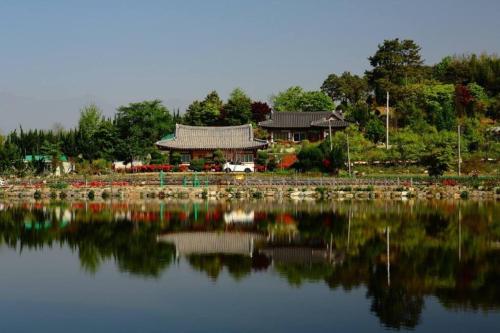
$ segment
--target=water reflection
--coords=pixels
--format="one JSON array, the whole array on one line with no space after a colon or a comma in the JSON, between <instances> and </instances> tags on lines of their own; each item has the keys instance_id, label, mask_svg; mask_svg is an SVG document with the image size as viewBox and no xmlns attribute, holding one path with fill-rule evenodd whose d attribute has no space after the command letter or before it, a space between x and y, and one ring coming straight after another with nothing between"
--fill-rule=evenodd
<instances>
[{"instance_id":1,"label":"water reflection","mask_svg":"<svg viewBox=\"0 0 500 333\"><path fill-rule=\"evenodd\" d=\"M121 271L137 276L158 279L173 263L183 260L194 270L216 282L224 269L236 280L242 280L257 272L276 273L296 289L307 283L324 283L332 289L351 290L362 286L366 287L371 310L387 328L414 328L420 323L426 296L435 296L446 309L465 311L497 311L500 307L500 206L493 202L383 202L266 202L178 202L98 203L89 202L61 204L42 203L0 204L0 244L22 253L24 248L41 249L55 245L66 245L78 254L81 267L95 275L104 261L114 261Z\"/></svg>"}]
</instances>

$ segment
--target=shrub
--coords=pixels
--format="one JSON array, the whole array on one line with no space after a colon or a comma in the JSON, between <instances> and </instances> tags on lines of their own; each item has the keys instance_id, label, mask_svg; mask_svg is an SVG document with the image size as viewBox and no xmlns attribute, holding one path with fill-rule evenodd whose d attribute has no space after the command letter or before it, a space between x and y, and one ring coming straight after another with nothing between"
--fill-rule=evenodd
<instances>
[{"instance_id":1,"label":"shrub","mask_svg":"<svg viewBox=\"0 0 500 333\"><path fill-rule=\"evenodd\" d=\"M469 192L467 191L462 191L460 194L460 198L464 199L468 199L469 195Z\"/></svg>"},{"instance_id":2,"label":"shrub","mask_svg":"<svg viewBox=\"0 0 500 333\"><path fill-rule=\"evenodd\" d=\"M59 194L59 198L62 200L66 199L67 197L67 196L66 192L60 192Z\"/></svg>"},{"instance_id":3,"label":"shrub","mask_svg":"<svg viewBox=\"0 0 500 333\"><path fill-rule=\"evenodd\" d=\"M92 189L91 191L89 191L87 195L88 199L93 200L95 197L95 193Z\"/></svg>"},{"instance_id":4,"label":"shrub","mask_svg":"<svg viewBox=\"0 0 500 333\"><path fill-rule=\"evenodd\" d=\"M178 166L181 162L181 154L178 152L173 152L170 156L169 163L173 165Z\"/></svg>"},{"instance_id":5,"label":"shrub","mask_svg":"<svg viewBox=\"0 0 500 333\"><path fill-rule=\"evenodd\" d=\"M106 200L110 198L110 193L107 191L103 191L101 195L102 199Z\"/></svg>"},{"instance_id":6,"label":"shrub","mask_svg":"<svg viewBox=\"0 0 500 333\"><path fill-rule=\"evenodd\" d=\"M203 159L195 159L191 160L189 168L194 171L198 171L196 172L202 171L205 164L205 160Z\"/></svg>"},{"instance_id":7,"label":"shrub","mask_svg":"<svg viewBox=\"0 0 500 333\"><path fill-rule=\"evenodd\" d=\"M69 186L68 185L66 182L59 181L54 183L49 184L49 187L52 189L57 189L62 190L60 189L65 189Z\"/></svg>"},{"instance_id":8,"label":"shrub","mask_svg":"<svg viewBox=\"0 0 500 333\"><path fill-rule=\"evenodd\" d=\"M318 146L305 143L297 156L298 160L295 164L296 170L303 172L315 169L320 170L323 166L324 155L322 151Z\"/></svg>"},{"instance_id":9,"label":"shrub","mask_svg":"<svg viewBox=\"0 0 500 333\"><path fill-rule=\"evenodd\" d=\"M34 192L34 199L36 200L40 200L42 197L42 193L38 190Z\"/></svg>"},{"instance_id":10,"label":"shrub","mask_svg":"<svg viewBox=\"0 0 500 333\"><path fill-rule=\"evenodd\" d=\"M214 151L213 155L213 159L214 163L223 165L226 161L223 151L219 149L218 149Z\"/></svg>"}]
</instances>

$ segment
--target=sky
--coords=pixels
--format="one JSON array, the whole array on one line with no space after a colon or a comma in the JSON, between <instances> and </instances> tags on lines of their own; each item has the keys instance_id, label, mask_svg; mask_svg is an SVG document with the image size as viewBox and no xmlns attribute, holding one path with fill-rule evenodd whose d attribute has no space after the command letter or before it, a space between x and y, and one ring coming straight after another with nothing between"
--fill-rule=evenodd
<instances>
[{"instance_id":1,"label":"sky","mask_svg":"<svg viewBox=\"0 0 500 333\"><path fill-rule=\"evenodd\" d=\"M367 59L386 38L414 39L422 48L422 54L427 64L434 64L447 55L470 53L500 53L500 0L421 0L417 1L401 0L287 0L192 0L174 1L84 0L0 0L0 132L6 133L15 128L52 128L56 123L68 128L76 125L81 107L92 102L97 103L107 116L112 116L117 106L147 99L161 99L167 107L184 109L193 99L201 99L214 89L225 99L233 88L240 87L256 100L269 101L269 96L297 84L308 90L318 90L327 74L346 71L361 74L370 67Z\"/></svg>"}]
</instances>

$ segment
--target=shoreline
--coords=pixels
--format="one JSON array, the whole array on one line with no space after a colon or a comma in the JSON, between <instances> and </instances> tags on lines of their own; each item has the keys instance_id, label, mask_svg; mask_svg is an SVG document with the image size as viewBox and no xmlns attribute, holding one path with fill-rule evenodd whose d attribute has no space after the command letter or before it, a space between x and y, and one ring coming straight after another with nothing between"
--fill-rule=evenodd
<instances>
[{"instance_id":1,"label":"shoreline","mask_svg":"<svg viewBox=\"0 0 500 333\"><path fill-rule=\"evenodd\" d=\"M264 198L275 199L329 199L334 200L407 199L448 199L463 200L467 199L484 200L500 200L500 188L481 186L476 187L461 185L449 186L436 184L432 185L406 186L402 185L354 185L332 186L305 186L271 185L231 186L226 185L192 186L163 186L149 185L127 186L105 186L97 187L87 186L58 189L47 186L37 187L13 186L0 189L0 199L17 200L28 200L32 199L41 200L54 199L67 200L82 200L109 199L132 200L165 199L169 198L180 199L213 199L217 200L230 199L260 199Z\"/></svg>"}]
</instances>

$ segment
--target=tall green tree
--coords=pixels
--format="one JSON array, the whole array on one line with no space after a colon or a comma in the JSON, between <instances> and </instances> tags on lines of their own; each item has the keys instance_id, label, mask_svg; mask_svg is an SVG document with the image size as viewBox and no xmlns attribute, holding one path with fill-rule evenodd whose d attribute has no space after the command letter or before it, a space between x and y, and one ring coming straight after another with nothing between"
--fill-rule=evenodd
<instances>
[{"instance_id":1,"label":"tall green tree","mask_svg":"<svg viewBox=\"0 0 500 333\"><path fill-rule=\"evenodd\" d=\"M220 124L221 111L223 106L223 102L220 98L216 91L212 91L207 95L203 101L195 101L189 105L186 111L184 118L184 123L195 126L212 126Z\"/></svg>"},{"instance_id":2,"label":"tall green tree","mask_svg":"<svg viewBox=\"0 0 500 333\"><path fill-rule=\"evenodd\" d=\"M330 74L321 86L321 90L335 101L338 101L344 105L355 104L361 101L365 102L369 94L369 87L366 78L351 74L350 72L346 71L339 76L335 74Z\"/></svg>"},{"instance_id":3,"label":"tall green tree","mask_svg":"<svg viewBox=\"0 0 500 333\"><path fill-rule=\"evenodd\" d=\"M119 157L125 160L132 160L136 158L143 158L150 154L154 149L154 143L167 133L172 133L174 126L171 115L168 109L164 106L160 100L151 100L135 103L130 103L129 105L119 107L115 119L115 124L121 144L117 153Z\"/></svg>"},{"instance_id":4,"label":"tall green tree","mask_svg":"<svg viewBox=\"0 0 500 333\"><path fill-rule=\"evenodd\" d=\"M332 111L334 108L334 103L332 99L322 91L304 91L301 87L295 86L289 88L285 91L279 93L271 97L271 101L273 105L274 110L279 111L298 111L302 112L327 111Z\"/></svg>"},{"instance_id":5,"label":"tall green tree","mask_svg":"<svg viewBox=\"0 0 500 333\"><path fill-rule=\"evenodd\" d=\"M232 91L228 100L226 104L223 106L222 115L221 115L223 123L227 125L240 125L250 123L252 118L252 108L251 110L252 101L245 93L242 89L237 88Z\"/></svg>"},{"instance_id":6,"label":"tall green tree","mask_svg":"<svg viewBox=\"0 0 500 333\"><path fill-rule=\"evenodd\" d=\"M101 111L96 104L91 104L86 106L80 110L80 117L78 123L78 132L79 136L78 141L79 150L85 159L92 159L96 158L98 151L95 146L94 136L98 129L102 121L103 116Z\"/></svg>"},{"instance_id":7,"label":"tall green tree","mask_svg":"<svg viewBox=\"0 0 500 333\"><path fill-rule=\"evenodd\" d=\"M378 49L374 55L368 58L373 69L366 72L368 82L374 90L376 99L379 104L384 104L386 97L386 91L390 92L393 101L400 101L404 95L405 91L404 87L408 84L417 82L422 79L425 73L423 66L423 61L420 53L421 49L413 40L401 40L397 38L392 40L386 40L378 46Z\"/></svg>"}]
</instances>

